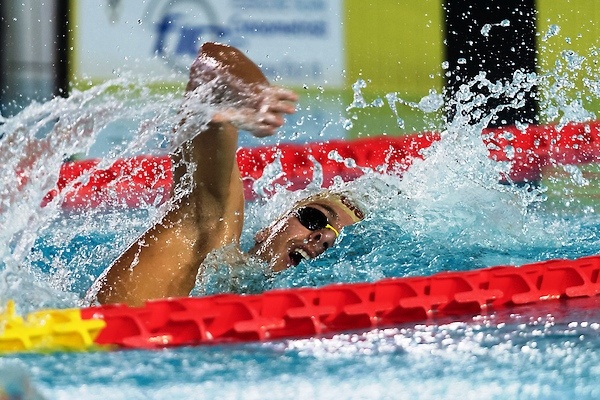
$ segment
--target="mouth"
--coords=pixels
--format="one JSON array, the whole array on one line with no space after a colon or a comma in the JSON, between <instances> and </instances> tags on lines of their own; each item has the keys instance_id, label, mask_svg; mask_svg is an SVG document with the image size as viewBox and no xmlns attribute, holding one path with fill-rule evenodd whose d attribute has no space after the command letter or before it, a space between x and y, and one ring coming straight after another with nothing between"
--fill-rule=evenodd
<instances>
[{"instance_id":1,"label":"mouth","mask_svg":"<svg viewBox=\"0 0 600 400\"><path fill-rule=\"evenodd\" d=\"M305 250L301 248L297 248L292 251L288 254L292 265L296 266L303 260L310 259L311 257Z\"/></svg>"}]
</instances>

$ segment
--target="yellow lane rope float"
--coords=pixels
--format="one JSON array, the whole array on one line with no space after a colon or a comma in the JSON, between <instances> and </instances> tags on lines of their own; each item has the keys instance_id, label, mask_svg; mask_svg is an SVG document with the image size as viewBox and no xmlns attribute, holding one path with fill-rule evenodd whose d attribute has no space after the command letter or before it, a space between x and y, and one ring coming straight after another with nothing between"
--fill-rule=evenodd
<instances>
[{"instance_id":1,"label":"yellow lane rope float","mask_svg":"<svg viewBox=\"0 0 600 400\"><path fill-rule=\"evenodd\" d=\"M101 331L106 325L105 321L97 319L82 320L80 309L51 309L33 312L29 314L24 318L16 313L14 301L9 300L4 310L0 315L0 353L66 350L77 351L88 350L92 348L100 348L94 341Z\"/></svg>"}]
</instances>

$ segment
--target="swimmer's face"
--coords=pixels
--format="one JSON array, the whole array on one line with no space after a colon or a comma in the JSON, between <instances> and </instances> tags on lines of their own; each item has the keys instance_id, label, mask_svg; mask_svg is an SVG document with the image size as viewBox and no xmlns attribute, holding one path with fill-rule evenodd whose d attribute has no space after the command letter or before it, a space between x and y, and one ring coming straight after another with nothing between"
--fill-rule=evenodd
<instances>
[{"instance_id":1,"label":"swimmer's face","mask_svg":"<svg viewBox=\"0 0 600 400\"><path fill-rule=\"evenodd\" d=\"M298 264L304 259L315 258L334 245L338 234L343 227L353 224L355 220L348 212L347 208L342 207L337 203L324 199L297 206L288 212L281 218L257 234L255 246L251 249L250 253L269 263L273 271L277 272Z\"/></svg>"}]
</instances>

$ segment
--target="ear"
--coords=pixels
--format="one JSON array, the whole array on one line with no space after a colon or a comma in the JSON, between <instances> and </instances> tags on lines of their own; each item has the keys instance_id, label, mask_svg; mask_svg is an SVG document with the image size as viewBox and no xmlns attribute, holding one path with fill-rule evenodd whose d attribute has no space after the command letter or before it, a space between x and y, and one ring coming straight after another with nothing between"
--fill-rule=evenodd
<instances>
[{"instance_id":1,"label":"ear","mask_svg":"<svg viewBox=\"0 0 600 400\"><path fill-rule=\"evenodd\" d=\"M255 235L255 241L258 245L259 244L265 241L269 236L271 232L271 227L269 226L258 231Z\"/></svg>"}]
</instances>

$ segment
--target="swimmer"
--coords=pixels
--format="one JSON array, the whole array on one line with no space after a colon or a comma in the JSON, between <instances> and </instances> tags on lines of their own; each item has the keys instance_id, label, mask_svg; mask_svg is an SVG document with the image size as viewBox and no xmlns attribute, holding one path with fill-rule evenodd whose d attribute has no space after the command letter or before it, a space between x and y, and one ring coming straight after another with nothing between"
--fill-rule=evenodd
<instances>
[{"instance_id":1,"label":"swimmer","mask_svg":"<svg viewBox=\"0 0 600 400\"><path fill-rule=\"evenodd\" d=\"M192 65L176 134L189 138L172 153L174 189L190 174L194 179L189 193L175 200L161 221L147 231L110 266L95 283L88 297L102 304L121 303L136 306L150 299L188 296L195 284L200 266L211 251L233 244L238 248L244 220L243 187L236 159L238 144L238 130L242 129L257 137L272 136L284 123L284 115L294 113L297 96L293 91L271 85L257 66L237 49L221 44L205 43ZM315 258L334 245L341 229L362 219L364 214L345 196L326 191L297 202L272 223L255 235L255 243L247 254L266 263L274 273L299 264L302 260ZM212 84L212 100L219 106L207 125L199 127L193 122L195 113L200 113L201 91Z\"/></svg>"}]
</instances>

